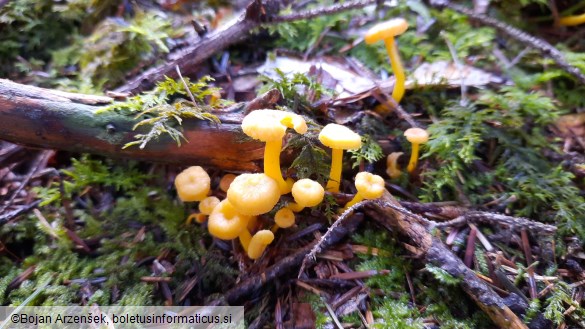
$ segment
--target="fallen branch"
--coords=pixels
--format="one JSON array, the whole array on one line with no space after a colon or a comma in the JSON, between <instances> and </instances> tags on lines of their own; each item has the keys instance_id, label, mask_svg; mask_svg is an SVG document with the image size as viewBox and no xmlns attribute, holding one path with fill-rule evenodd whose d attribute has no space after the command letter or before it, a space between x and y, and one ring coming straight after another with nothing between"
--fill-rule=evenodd
<instances>
[{"instance_id":1,"label":"fallen branch","mask_svg":"<svg viewBox=\"0 0 585 329\"><path fill-rule=\"evenodd\" d=\"M84 152L119 158L121 157L154 162L209 166L236 171L260 171L263 154L263 144L251 141L241 143L240 123L245 113L250 110L269 107L279 99L274 92L270 92L248 103L241 103L216 113L221 122L218 126L200 120L184 120L182 127L188 142L179 147L170 137L165 136L151 142L143 150L137 147L121 148L127 143L133 141L136 134L145 131L132 131L133 126L136 122L132 116L122 115L113 110L96 114L97 110L111 103L112 98L70 93L18 84L8 80L0 79L0 139L37 148L46 148L77 152Z\"/></svg>"},{"instance_id":2,"label":"fallen branch","mask_svg":"<svg viewBox=\"0 0 585 329\"><path fill-rule=\"evenodd\" d=\"M447 0L431 0L430 2L431 6L439 9L448 8L463 14L480 23L495 28L501 32L531 48L538 50L545 56L552 59L557 65L576 78L582 83L585 84L585 74L578 68L568 63L563 54L557 49L546 41L530 35L523 31L495 19L479 13L475 13L473 10L451 2Z\"/></svg>"},{"instance_id":3,"label":"fallen branch","mask_svg":"<svg viewBox=\"0 0 585 329\"><path fill-rule=\"evenodd\" d=\"M167 76L175 79L179 77L174 67L179 66L182 73L187 75L196 71L198 66L214 54L230 46L246 39L252 31L265 23L272 24L312 18L317 16L326 15L363 7L375 3L375 0L352 1L342 4L289 15L277 16L280 6L278 1L270 0L266 1L254 0L248 6L243 14L232 24L223 29L217 30L205 36L196 44L169 55L166 63L149 69L129 81L124 85L116 89L115 92L135 93L152 88L156 82Z\"/></svg>"},{"instance_id":4,"label":"fallen branch","mask_svg":"<svg viewBox=\"0 0 585 329\"><path fill-rule=\"evenodd\" d=\"M377 220L385 227L395 230L408 239L408 243L414 246L418 255L424 262L441 268L452 276L461 280L460 286L490 318L499 328L527 328L525 324L505 305L503 299L498 295L484 282L477 277L473 271L463 264L463 262L444 245L441 240L431 235L428 230L429 224L428 220L421 221L420 216L410 213L402 207L387 191L380 201L371 203L366 206L367 213ZM395 209L404 209L400 211Z\"/></svg>"}]
</instances>

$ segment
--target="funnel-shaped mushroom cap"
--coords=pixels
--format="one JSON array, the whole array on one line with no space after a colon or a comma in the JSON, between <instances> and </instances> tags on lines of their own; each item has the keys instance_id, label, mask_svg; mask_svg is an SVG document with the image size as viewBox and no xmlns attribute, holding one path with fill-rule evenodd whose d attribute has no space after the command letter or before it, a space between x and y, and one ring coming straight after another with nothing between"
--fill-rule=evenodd
<instances>
[{"instance_id":1,"label":"funnel-shaped mushroom cap","mask_svg":"<svg viewBox=\"0 0 585 329\"><path fill-rule=\"evenodd\" d=\"M296 203L303 207L312 207L318 205L323 200L324 196L324 188L317 182L310 179L302 179L296 182L295 182L292 188L292 194Z\"/></svg>"},{"instance_id":2,"label":"funnel-shaped mushroom cap","mask_svg":"<svg viewBox=\"0 0 585 329\"><path fill-rule=\"evenodd\" d=\"M414 144L423 144L429 141L429 135L427 131L423 129L419 128L409 128L404 132L404 136L406 137L408 141Z\"/></svg>"},{"instance_id":3,"label":"funnel-shaped mushroom cap","mask_svg":"<svg viewBox=\"0 0 585 329\"><path fill-rule=\"evenodd\" d=\"M287 228L292 226L295 222L295 215L291 209L284 207L277 211L274 218L277 225L282 228Z\"/></svg>"},{"instance_id":4,"label":"funnel-shaped mushroom cap","mask_svg":"<svg viewBox=\"0 0 585 329\"><path fill-rule=\"evenodd\" d=\"M319 135L319 139L324 145L333 149L340 149L345 150L352 149L356 149L361 147L361 137L350 129L344 126L337 124L332 123L325 126L321 131Z\"/></svg>"},{"instance_id":5,"label":"funnel-shaped mushroom cap","mask_svg":"<svg viewBox=\"0 0 585 329\"><path fill-rule=\"evenodd\" d=\"M372 44L401 34L405 32L408 28L408 24L406 20L402 18L395 18L390 20L376 25L369 30L366 34L364 39L367 44Z\"/></svg>"},{"instance_id":6,"label":"funnel-shaped mushroom cap","mask_svg":"<svg viewBox=\"0 0 585 329\"><path fill-rule=\"evenodd\" d=\"M250 216L246 216L238 213L231 203L227 200L223 200L215 207L209 217L208 228L210 234L220 239L229 240L237 238L244 229L246 229Z\"/></svg>"},{"instance_id":7,"label":"funnel-shaped mushroom cap","mask_svg":"<svg viewBox=\"0 0 585 329\"><path fill-rule=\"evenodd\" d=\"M210 177L202 167L198 166L193 166L184 170L175 177L175 185L179 197L183 202L196 201L201 201L206 197L210 190Z\"/></svg>"},{"instance_id":8,"label":"funnel-shaped mushroom cap","mask_svg":"<svg viewBox=\"0 0 585 329\"><path fill-rule=\"evenodd\" d=\"M383 178L377 175L372 174L368 172L361 172L356 175L355 183L358 193L362 195L364 199L376 199L382 196L385 189L385 183Z\"/></svg>"},{"instance_id":9,"label":"funnel-shaped mushroom cap","mask_svg":"<svg viewBox=\"0 0 585 329\"><path fill-rule=\"evenodd\" d=\"M293 128L297 133L304 134L307 130L307 126L303 117L297 114L289 112L277 110L255 110L248 114L243 120L241 125L245 134L255 139L260 140L265 142L279 140L284 137L287 128Z\"/></svg>"},{"instance_id":10,"label":"funnel-shaped mushroom cap","mask_svg":"<svg viewBox=\"0 0 585 329\"><path fill-rule=\"evenodd\" d=\"M234 179L227 192L227 198L239 213L250 216L255 216L269 212L277 203L281 195L280 190L276 181L265 174L242 174Z\"/></svg>"}]
</instances>

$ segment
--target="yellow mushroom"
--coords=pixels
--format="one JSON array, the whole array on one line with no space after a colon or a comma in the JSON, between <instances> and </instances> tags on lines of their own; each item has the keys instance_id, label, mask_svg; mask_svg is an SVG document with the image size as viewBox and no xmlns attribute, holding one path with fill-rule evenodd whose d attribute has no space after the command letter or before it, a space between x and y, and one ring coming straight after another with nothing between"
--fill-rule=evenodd
<instances>
[{"instance_id":1,"label":"yellow mushroom","mask_svg":"<svg viewBox=\"0 0 585 329\"><path fill-rule=\"evenodd\" d=\"M584 14L568 16L560 18L558 24L564 26L574 26L578 25L583 24L585 23L585 13L582 13Z\"/></svg>"},{"instance_id":2,"label":"yellow mushroom","mask_svg":"<svg viewBox=\"0 0 585 329\"><path fill-rule=\"evenodd\" d=\"M220 179L219 186L220 190L224 191L222 192L227 192L228 189L231 184L236 177L236 175L229 173L227 174L226 174Z\"/></svg>"},{"instance_id":3,"label":"yellow mushroom","mask_svg":"<svg viewBox=\"0 0 585 329\"><path fill-rule=\"evenodd\" d=\"M208 224L208 230L211 235L220 239L229 240L239 237L242 231L246 230L250 217L239 213L229 201L230 200L223 200L215 207L209 217Z\"/></svg>"},{"instance_id":4,"label":"yellow mushroom","mask_svg":"<svg viewBox=\"0 0 585 329\"><path fill-rule=\"evenodd\" d=\"M403 156L403 152L393 152L387 156L387 168L386 172L390 178L395 179L401 176L402 172L399 167L398 164L398 159L402 154Z\"/></svg>"},{"instance_id":5,"label":"yellow mushroom","mask_svg":"<svg viewBox=\"0 0 585 329\"><path fill-rule=\"evenodd\" d=\"M201 213L206 215L210 215L213 210L220 202L218 198L214 196L209 196L211 197L207 197L200 202L198 208Z\"/></svg>"},{"instance_id":6,"label":"yellow mushroom","mask_svg":"<svg viewBox=\"0 0 585 329\"><path fill-rule=\"evenodd\" d=\"M369 200L376 199L381 197L385 189L385 183L383 178L378 175L375 175L368 172L361 172L356 175L355 184L357 192L353 199L346 204L345 209L365 199Z\"/></svg>"},{"instance_id":7,"label":"yellow mushroom","mask_svg":"<svg viewBox=\"0 0 585 329\"><path fill-rule=\"evenodd\" d=\"M280 197L280 191L278 185L275 180L265 174L258 173L256 174L242 174L234 179L227 192L227 198L237 211L243 215L254 216L269 212L276 204Z\"/></svg>"},{"instance_id":8,"label":"yellow mushroom","mask_svg":"<svg viewBox=\"0 0 585 329\"><path fill-rule=\"evenodd\" d=\"M407 21L401 18L395 18L376 25L369 30L368 31L365 36L365 42L368 44L372 44L383 40L385 43L386 49L390 58L390 61L395 78L395 85L392 93L392 97L398 104L401 100L405 91L405 74L396 45L395 44L394 37L403 33L407 30L408 26Z\"/></svg>"},{"instance_id":9,"label":"yellow mushroom","mask_svg":"<svg viewBox=\"0 0 585 329\"><path fill-rule=\"evenodd\" d=\"M332 160L329 180L326 186L326 190L332 192L339 192L339 188L341 179L342 165L343 151L349 149L356 149L361 147L361 137L356 133L344 126L332 123L325 126L319 134L319 140L326 146L332 148Z\"/></svg>"},{"instance_id":10,"label":"yellow mushroom","mask_svg":"<svg viewBox=\"0 0 585 329\"><path fill-rule=\"evenodd\" d=\"M408 128L404 133L404 135L411 144L412 142L412 150L411 155L407 169L408 173L413 173L417 167L419 151L419 144L425 144L429 139L429 135L427 131L423 129L419 128Z\"/></svg>"},{"instance_id":11,"label":"yellow mushroom","mask_svg":"<svg viewBox=\"0 0 585 329\"><path fill-rule=\"evenodd\" d=\"M309 179L302 179L294 183L291 190L295 202L287 204L287 208L289 208L295 212L299 212L306 207L313 207L321 203L324 197L324 188L317 182L313 180Z\"/></svg>"},{"instance_id":12,"label":"yellow mushroom","mask_svg":"<svg viewBox=\"0 0 585 329\"><path fill-rule=\"evenodd\" d=\"M283 207L276 212L275 217L275 222L276 224L274 228L273 226L273 232L275 232L277 228L286 228L290 227L295 224L295 215L293 211L289 208L287 207Z\"/></svg>"},{"instance_id":13,"label":"yellow mushroom","mask_svg":"<svg viewBox=\"0 0 585 329\"><path fill-rule=\"evenodd\" d=\"M260 258L266 248L274 239L274 234L269 230L260 230L254 234L251 239L248 246L248 257L254 260Z\"/></svg>"},{"instance_id":14,"label":"yellow mushroom","mask_svg":"<svg viewBox=\"0 0 585 329\"><path fill-rule=\"evenodd\" d=\"M304 134L307 130L307 126L305 121L302 116L290 112L275 110L256 110L247 115L243 120L241 125L244 133L249 136L255 139L260 140L266 143L264 157L264 173L276 181L282 194L290 193L290 186L283 178L280 167L280 153L282 146L282 140L285 135L287 128L293 128L297 133Z\"/></svg>"},{"instance_id":15,"label":"yellow mushroom","mask_svg":"<svg viewBox=\"0 0 585 329\"><path fill-rule=\"evenodd\" d=\"M201 166L193 166L184 170L175 177L175 185L179 197L183 202L200 201L206 197L210 190L210 178L206 171Z\"/></svg>"}]
</instances>

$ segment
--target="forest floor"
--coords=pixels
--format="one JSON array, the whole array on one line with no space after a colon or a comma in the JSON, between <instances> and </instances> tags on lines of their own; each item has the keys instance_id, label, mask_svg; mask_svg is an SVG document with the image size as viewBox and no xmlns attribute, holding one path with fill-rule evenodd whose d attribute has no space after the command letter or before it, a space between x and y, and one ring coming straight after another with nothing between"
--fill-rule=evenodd
<instances>
[{"instance_id":1,"label":"forest floor","mask_svg":"<svg viewBox=\"0 0 585 329\"><path fill-rule=\"evenodd\" d=\"M585 4L561 0L485 1L298 1L80 0L0 1L0 253L0 305L244 305L248 328L585 328L585 251ZM296 213L294 226L275 230L273 241L258 259L251 260L238 239L222 240L209 235L206 217L199 214L199 202L184 202L178 197L174 179L187 167L201 165L210 176L210 195L225 200L224 176L262 171L264 145L244 135L239 126L246 114L266 108L298 113L309 125L305 134L288 131L280 159L283 174L295 180L310 178L325 187L330 175L331 152L317 137L324 126L336 122L360 135L362 147L344 152L340 191L327 190L321 203ZM409 29L394 38L406 73L404 97L396 97L396 87L401 85L399 67L390 64L384 41L366 44L368 30L377 24L401 16ZM359 171L380 175L385 189L383 197L343 207L356 193L354 179ZM248 228L251 234L275 226L275 212L294 200L286 193L271 211L260 215ZM429 140L420 146L419 164L412 166L411 154L416 150L403 134L414 127L428 132Z\"/></svg>"}]
</instances>

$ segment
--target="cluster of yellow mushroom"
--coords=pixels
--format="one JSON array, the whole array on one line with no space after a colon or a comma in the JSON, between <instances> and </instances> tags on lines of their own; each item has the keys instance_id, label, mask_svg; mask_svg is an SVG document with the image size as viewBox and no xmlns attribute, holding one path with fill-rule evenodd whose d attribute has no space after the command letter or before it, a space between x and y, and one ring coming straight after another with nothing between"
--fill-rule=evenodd
<instances>
[{"instance_id":1,"label":"cluster of yellow mushroom","mask_svg":"<svg viewBox=\"0 0 585 329\"><path fill-rule=\"evenodd\" d=\"M361 148L361 137L347 127L336 124L327 124L319 134L319 140L326 146L332 149L332 159L330 177L325 187L311 179L301 179L295 182L292 178L283 178L280 166L280 152L286 131L289 127L301 135L307 132L307 126L303 117L294 113L277 110L256 110L247 115L242 122L242 129L248 136L266 143L264 154L264 173L246 173L236 176L229 174L223 177L220 182L220 189L226 192L226 198L222 200L210 195L210 178L203 168L197 166L189 167L176 176L175 183L179 198L184 202L199 201L199 213L189 216L202 223L208 215L207 225L209 233L216 238L225 240L238 239L250 259L256 259L262 256L266 248L274 239L274 234L278 228L287 228L295 225L295 214L307 207L313 207L321 204L326 191L335 193L339 191L341 178L343 151ZM380 197L384 187L384 180L379 176L368 173L359 173L356 179L357 195L345 206L348 207L362 200ZM273 211L282 195L292 193L293 199L275 213L275 223L271 230L264 229L256 230L256 217Z\"/></svg>"}]
</instances>

